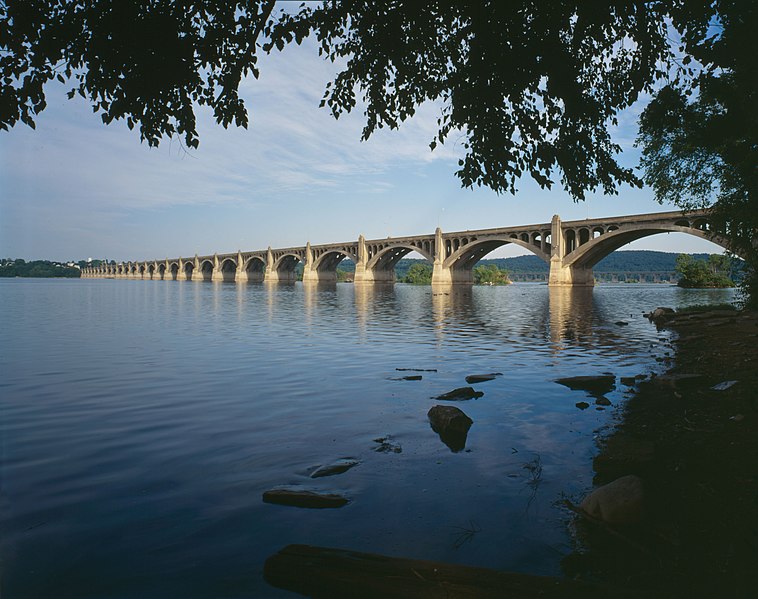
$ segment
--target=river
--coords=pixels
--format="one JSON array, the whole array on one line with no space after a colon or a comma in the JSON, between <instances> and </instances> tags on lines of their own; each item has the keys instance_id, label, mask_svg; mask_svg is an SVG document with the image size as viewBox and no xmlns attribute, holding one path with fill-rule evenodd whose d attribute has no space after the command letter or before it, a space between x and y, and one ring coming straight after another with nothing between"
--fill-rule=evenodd
<instances>
[{"instance_id":1,"label":"river","mask_svg":"<svg viewBox=\"0 0 758 599\"><path fill-rule=\"evenodd\" d=\"M606 396L614 406L599 411L587 394L554 383L560 377L608 372L620 377L661 371L670 357L669 333L657 331L641 314L655 307L733 301L732 290L686 290L666 285L600 285L593 289L552 289L535 283L438 291L411 285L383 286L203 283L169 281L0 279L0 436L0 595L17 598L293 597L267 584L262 577L264 559L289 543L302 543L541 574L560 574L560 559L573 549L563 497L578 499L591 487L597 437L611 429L627 392L620 383ZM475 385L485 396L456 404L473 420L464 451L452 452L431 428L426 415L438 395L465 384L467 374L502 372L495 380ZM311 510L262 503L262 492L275 487L299 487L345 495L351 502L341 509ZM350 456L360 464L338 476L310 479L313 468ZM582 411L574 405L586 399L592 406ZM415 373L423 380L397 380Z\"/></svg>"}]
</instances>

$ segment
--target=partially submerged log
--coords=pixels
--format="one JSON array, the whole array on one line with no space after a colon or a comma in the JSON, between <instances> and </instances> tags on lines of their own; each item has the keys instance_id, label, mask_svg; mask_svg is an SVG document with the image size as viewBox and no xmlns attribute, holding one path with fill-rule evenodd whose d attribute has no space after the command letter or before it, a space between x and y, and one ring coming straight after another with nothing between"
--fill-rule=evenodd
<instances>
[{"instance_id":1,"label":"partially submerged log","mask_svg":"<svg viewBox=\"0 0 758 599\"><path fill-rule=\"evenodd\" d=\"M343 506L350 502L346 498L339 495L319 493L313 491L292 489L273 489L263 493L263 502L268 503L297 507L321 509L326 508L338 508Z\"/></svg>"},{"instance_id":2,"label":"partially submerged log","mask_svg":"<svg viewBox=\"0 0 758 599\"><path fill-rule=\"evenodd\" d=\"M438 562L400 558L344 550L303 545L288 545L267 560L264 567L264 577L271 585L318 599L363 598L431 599L435 598L458 599L545 598L582 598L633 597L628 593L573 580L506 572L481 568Z\"/></svg>"}]
</instances>

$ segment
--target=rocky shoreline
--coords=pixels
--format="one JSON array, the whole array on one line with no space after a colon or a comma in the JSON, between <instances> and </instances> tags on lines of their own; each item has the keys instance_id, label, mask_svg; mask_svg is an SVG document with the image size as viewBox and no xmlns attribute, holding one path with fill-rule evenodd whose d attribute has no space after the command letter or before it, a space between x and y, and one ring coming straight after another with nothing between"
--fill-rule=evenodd
<instances>
[{"instance_id":1,"label":"rocky shoreline","mask_svg":"<svg viewBox=\"0 0 758 599\"><path fill-rule=\"evenodd\" d=\"M580 549L563 560L564 572L570 577L598 581L653 597L758 597L758 397L758 312L719 310L658 314L656 324L676 332L674 366L664 374L636 384L636 393L627 401L615 430L604 440L594 463L596 486L630 475L638 476L644 483L644 514L641 521L632 525L611 525L588 518L577 518L576 535Z\"/></svg>"}]
</instances>

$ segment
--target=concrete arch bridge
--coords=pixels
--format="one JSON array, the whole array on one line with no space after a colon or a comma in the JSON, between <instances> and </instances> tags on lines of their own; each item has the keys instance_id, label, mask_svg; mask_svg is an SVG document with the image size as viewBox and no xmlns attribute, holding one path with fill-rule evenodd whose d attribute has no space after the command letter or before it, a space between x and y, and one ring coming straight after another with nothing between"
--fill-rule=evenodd
<instances>
[{"instance_id":1,"label":"concrete arch bridge","mask_svg":"<svg viewBox=\"0 0 758 599\"><path fill-rule=\"evenodd\" d=\"M706 239L727 248L726 240L712 233L707 210L684 212L679 211L570 221L563 221L556 214L549 223L446 233L437 228L434 234L369 240L360 235L357 241L277 249L264 250L157 260L123 262L82 269L82 277L208 281L295 281L297 264L303 263L303 282L336 281L337 265L346 258L355 262L355 283L394 282L396 262L411 252L417 252L433 265L432 284L472 284L473 268L478 261L497 248L509 243L521 246L549 264L549 286L594 286L593 266L608 254L633 241L651 235L670 232L682 232Z\"/></svg>"}]
</instances>

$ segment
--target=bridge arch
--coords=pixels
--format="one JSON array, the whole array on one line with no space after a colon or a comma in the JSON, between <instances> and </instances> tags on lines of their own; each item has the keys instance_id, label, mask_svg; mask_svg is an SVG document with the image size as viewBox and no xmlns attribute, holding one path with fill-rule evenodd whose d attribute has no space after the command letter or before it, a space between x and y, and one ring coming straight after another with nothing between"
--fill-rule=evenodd
<instances>
[{"instance_id":1,"label":"bridge arch","mask_svg":"<svg viewBox=\"0 0 758 599\"><path fill-rule=\"evenodd\" d=\"M549 254L543 251L535 244L535 240L531 238L524 239L515 235L509 236L495 236L472 240L455 251L442 262L444 267L460 271L471 270L476 263L497 248L510 243L523 247L547 263L551 262Z\"/></svg>"},{"instance_id":2,"label":"bridge arch","mask_svg":"<svg viewBox=\"0 0 758 599\"><path fill-rule=\"evenodd\" d=\"M204 259L200 261L199 268L199 275L198 280L207 281L212 281L213 269L214 265L212 259Z\"/></svg>"},{"instance_id":3,"label":"bridge arch","mask_svg":"<svg viewBox=\"0 0 758 599\"><path fill-rule=\"evenodd\" d=\"M280 255L274 260L270 275L272 281L293 281L296 279L295 270L297 266L301 261L301 257L297 254L293 252L287 252Z\"/></svg>"},{"instance_id":4,"label":"bridge arch","mask_svg":"<svg viewBox=\"0 0 758 599\"><path fill-rule=\"evenodd\" d=\"M357 264L359 259L353 253L343 249L339 250L335 249L336 250L328 250L322 253L315 258L312 264L312 269L322 272L329 272L336 271L337 267L343 260L347 258Z\"/></svg>"},{"instance_id":5,"label":"bridge arch","mask_svg":"<svg viewBox=\"0 0 758 599\"><path fill-rule=\"evenodd\" d=\"M237 263L235 259L230 257L227 257L222 260L219 266L219 268L221 275L221 280L227 282L234 282L236 277Z\"/></svg>"},{"instance_id":6,"label":"bridge arch","mask_svg":"<svg viewBox=\"0 0 758 599\"><path fill-rule=\"evenodd\" d=\"M414 252L418 253L432 265L434 262L434 258L430 250L431 246L430 244L418 246L402 243L393 243L382 247L374 246L373 250L366 266L366 270L373 271L375 280L394 280L394 269L398 262L409 253Z\"/></svg>"},{"instance_id":7,"label":"bridge arch","mask_svg":"<svg viewBox=\"0 0 758 599\"><path fill-rule=\"evenodd\" d=\"M441 265L435 265L432 284L470 284L474 282L473 271L475 264L485 256L499 247L511 243L520 246L534 254L544 261L549 263L550 257L548 253L541 248L549 248L548 236L541 230L531 232L522 232L504 233L500 235L490 235L480 238L463 239L459 244L451 246L450 240L446 240L444 250L446 257Z\"/></svg>"},{"instance_id":8,"label":"bridge arch","mask_svg":"<svg viewBox=\"0 0 758 599\"><path fill-rule=\"evenodd\" d=\"M167 271L168 278L171 280L178 280L179 266L177 262L170 262Z\"/></svg>"},{"instance_id":9,"label":"bridge arch","mask_svg":"<svg viewBox=\"0 0 758 599\"><path fill-rule=\"evenodd\" d=\"M243 269L247 275L247 281L263 281L265 276L266 264L264 258L257 256L250 256L247 260L243 260Z\"/></svg>"},{"instance_id":10,"label":"bridge arch","mask_svg":"<svg viewBox=\"0 0 758 599\"><path fill-rule=\"evenodd\" d=\"M706 219L694 219L692 225L685 218L672 224L658 223L631 225L622 227L608 226L605 233L579 246L566 254L563 261L563 266L568 267L591 268L606 256L631 242L656 234L673 232L690 234L712 242L724 248L729 249L726 240L709 232L709 227Z\"/></svg>"},{"instance_id":11,"label":"bridge arch","mask_svg":"<svg viewBox=\"0 0 758 599\"><path fill-rule=\"evenodd\" d=\"M167 270L166 265L165 263L160 263L158 266L158 271L159 277L162 281L166 279L166 274Z\"/></svg>"}]
</instances>

